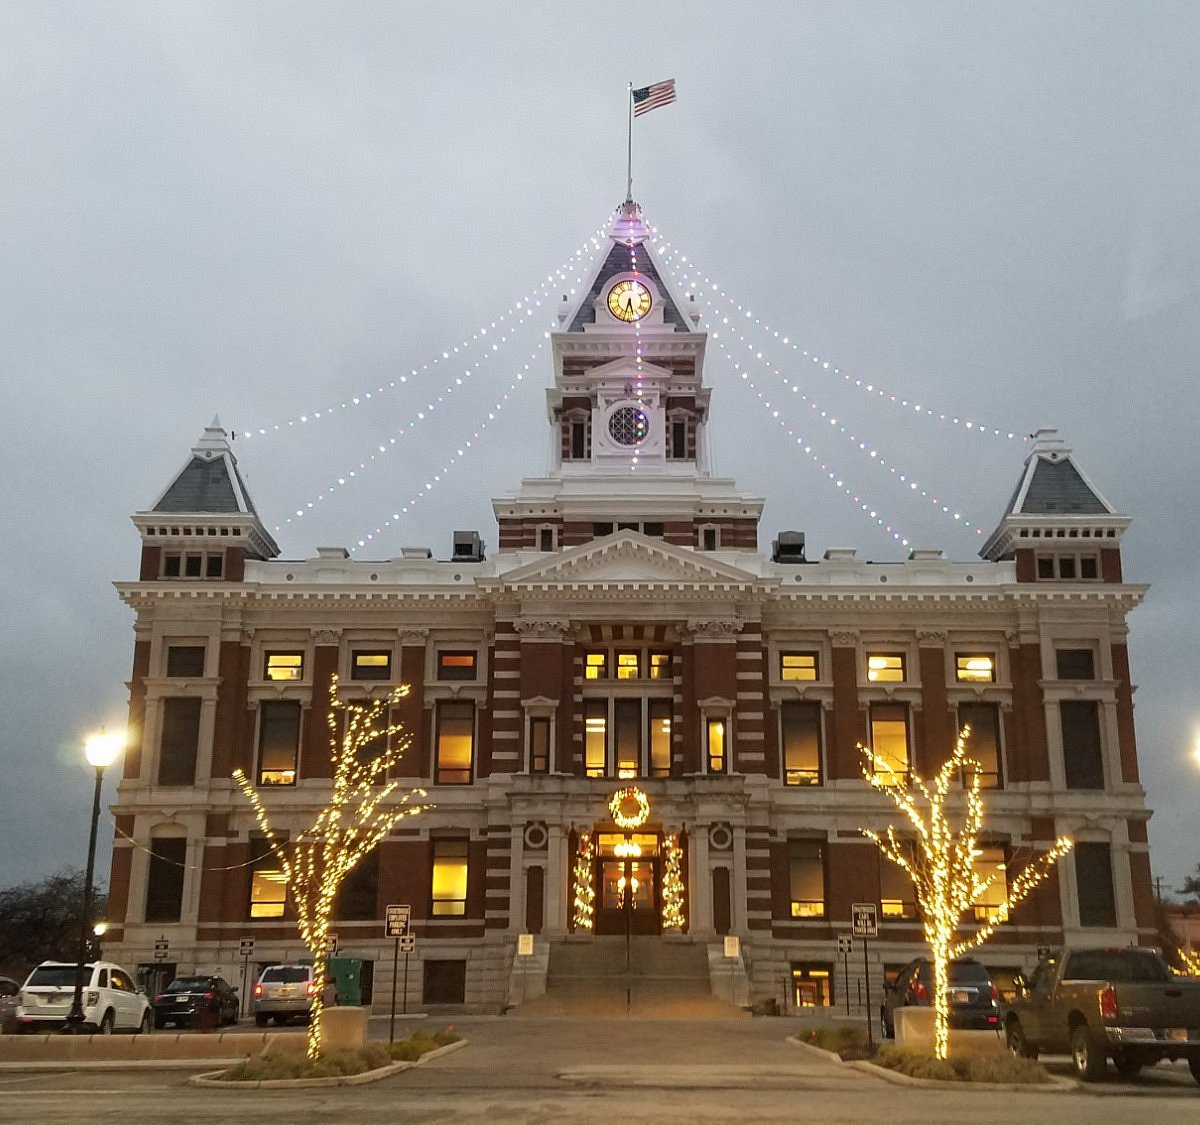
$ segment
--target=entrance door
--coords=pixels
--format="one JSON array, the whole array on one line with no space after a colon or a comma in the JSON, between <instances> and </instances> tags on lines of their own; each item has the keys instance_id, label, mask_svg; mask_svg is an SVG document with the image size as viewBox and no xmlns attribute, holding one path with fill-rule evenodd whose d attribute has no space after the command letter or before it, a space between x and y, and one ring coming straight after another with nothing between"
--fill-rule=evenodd
<instances>
[{"instance_id":1,"label":"entrance door","mask_svg":"<svg viewBox=\"0 0 1200 1125\"><path fill-rule=\"evenodd\" d=\"M657 934L661 932L660 871L659 843L657 834L637 833L600 833L598 839L596 870L596 896L595 933L600 934Z\"/></svg>"}]
</instances>

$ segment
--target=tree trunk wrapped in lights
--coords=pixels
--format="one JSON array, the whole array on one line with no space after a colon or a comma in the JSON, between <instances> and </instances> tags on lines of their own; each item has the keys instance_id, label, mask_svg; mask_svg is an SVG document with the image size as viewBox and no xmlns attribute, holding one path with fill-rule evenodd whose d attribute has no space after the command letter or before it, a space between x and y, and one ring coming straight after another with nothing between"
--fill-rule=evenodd
<instances>
[{"instance_id":1,"label":"tree trunk wrapped in lights","mask_svg":"<svg viewBox=\"0 0 1200 1125\"><path fill-rule=\"evenodd\" d=\"M1186 975L1200 978L1200 951L1184 948L1180 948L1178 952L1180 972Z\"/></svg>"},{"instance_id":2,"label":"tree trunk wrapped in lights","mask_svg":"<svg viewBox=\"0 0 1200 1125\"><path fill-rule=\"evenodd\" d=\"M685 894L682 870L682 850L679 834L670 834L665 837L663 843L665 858L662 886L662 924L664 928L681 930L686 927Z\"/></svg>"},{"instance_id":3,"label":"tree trunk wrapped in lights","mask_svg":"<svg viewBox=\"0 0 1200 1125\"><path fill-rule=\"evenodd\" d=\"M935 1056L941 1060L947 1058L949 1019L948 977L950 961L981 945L1046 876L1056 861L1073 847L1071 839L1060 836L1049 850L1027 864L1008 886L1005 898L974 933L962 934L962 918L998 878L994 871L985 877L977 871L978 841L985 811L981 788L981 767L967 753L970 728L965 726L958 735L953 755L942 765L931 785L911 770L906 777L895 772L890 760L862 745L858 747L866 759L863 772L868 783L888 796L909 821L912 829L903 836L891 825L881 834L870 829L860 830L877 845L884 856L904 870L914 885L933 966L933 1005L935 1016ZM969 779L960 792L958 782L964 771ZM955 829L952 818L960 820Z\"/></svg>"},{"instance_id":4,"label":"tree trunk wrapped in lights","mask_svg":"<svg viewBox=\"0 0 1200 1125\"><path fill-rule=\"evenodd\" d=\"M328 725L333 770L330 797L313 821L290 842L279 841L259 793L239 768L232 774L254 810L260 827L278 862L296 910L299 933L314 957L313 1002L307 1041L308 1058L319 1058L327 967L326 951L337 893L349 872L388 835L397 822L433 806L409 804L413 797L425 797L424 789L413 789L397 795L399 783L386 777L412 743L403 725L387 722L390 708L409 693L408 685L397 686L386 698L350 704L338 698L338 675L330 680ZM339 733L342 712L346 713L345 733ZM382 743L382 751L371 753Z\"/></svg>"},{"instance_id":5,"label":"tree trunk wrapped in lights","mask_svg":"<svg viewBox=\"0 0 1200 1125\"><path fill-rule=\"evenodd\" d=\"M592 930L594 926L594 906L595 892L593 878L593 871L595 855L594 842L591 833L583 832L579 837L573 872L573 888L574 896L572 922L574 930Z\"/></svg>"}]
</instances>

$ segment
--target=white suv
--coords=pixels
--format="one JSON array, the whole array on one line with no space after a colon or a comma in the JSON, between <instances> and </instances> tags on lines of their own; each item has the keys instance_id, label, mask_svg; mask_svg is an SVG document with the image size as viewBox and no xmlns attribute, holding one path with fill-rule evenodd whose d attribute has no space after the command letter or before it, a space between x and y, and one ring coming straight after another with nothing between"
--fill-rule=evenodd
<instances>
[{"instance_id":1,"label":"white suv","mask_svg":"<svg viewBox=\"0 0 1200 1125\"><path fill-rule=\"evenodd\" d=\"M149 1030L153 1018L151 1004L129 973L118 965L102 961L84 965L83 1005L85 1025L103 1034L119 1031L144 1032ZM65 962L43 962L32 971L21 990L16 1011L16 1025L22 1031L56 1030L62 1027L70 1011L73 999L77 964Z\"/></svg>"}]
</instances>

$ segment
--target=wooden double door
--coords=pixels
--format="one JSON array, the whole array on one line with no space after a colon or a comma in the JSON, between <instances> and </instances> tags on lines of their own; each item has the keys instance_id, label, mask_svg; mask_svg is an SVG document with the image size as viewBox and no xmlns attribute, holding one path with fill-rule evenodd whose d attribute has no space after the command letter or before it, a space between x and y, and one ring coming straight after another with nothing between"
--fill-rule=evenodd
<instances>
[{"instance_id":1,"label":"wooden double door","mask_svg":"<svg viewBox=\"0 0 1200 1125\"><path fill-rule=\"evenodd\" d=\"M661 932L661 861L659 836L655 833L635 832L600 832L598 838L595 878L595 934L657 934Z\"/></svg>"}]
</instances>

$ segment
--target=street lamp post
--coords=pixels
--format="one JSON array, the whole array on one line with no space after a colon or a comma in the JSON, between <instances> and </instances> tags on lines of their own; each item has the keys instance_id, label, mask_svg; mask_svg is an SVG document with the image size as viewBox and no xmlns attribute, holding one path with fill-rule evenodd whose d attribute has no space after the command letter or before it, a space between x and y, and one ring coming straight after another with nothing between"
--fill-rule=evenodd
<instances>
[{"instance_id":1,"label":"street lamp post","mask_svg":"<svg viewBox=\"0 0 1200 1125\"><path fill-rule=\"evenodd\" d=\"M95 782L79 939L72 1005L62 1031L68 1034L82 1033L85 1017L83 1006L83 988L88 939L91 929L92 895L96 842L104 771L115 759L121 749L122 741L119 736L107 734L102 730L97 734L89 737L85 745L85 752L88 762L95 768Z\"/></svg>"}]
</instances>

